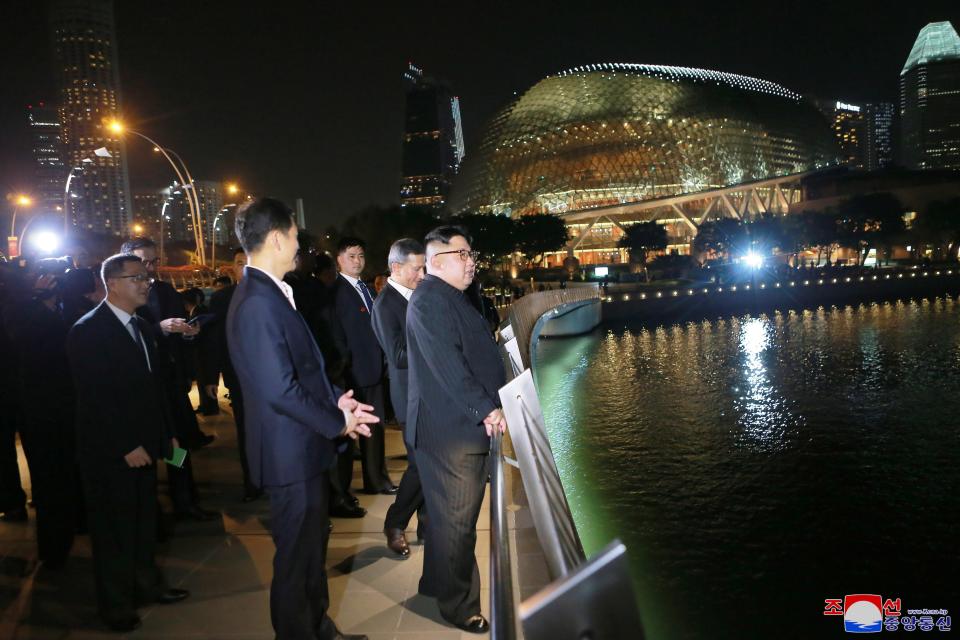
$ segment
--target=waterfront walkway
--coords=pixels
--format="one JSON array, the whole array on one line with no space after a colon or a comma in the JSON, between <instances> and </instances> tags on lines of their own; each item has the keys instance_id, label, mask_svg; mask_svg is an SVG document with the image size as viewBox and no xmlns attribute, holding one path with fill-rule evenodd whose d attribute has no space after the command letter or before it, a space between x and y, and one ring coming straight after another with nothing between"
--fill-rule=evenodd
<instances>
[{"instance_id":1,"label":"waterfront walkway","mask_svg":"<svg viewBox=\"0 0 960 640\"><path fill-rule=\"evenodd\" d=\"M159 560L171 585L191 590L191 598L173 606L152 606L141 609L142 628L123 636L106 631L96 616L89 538L79 535L66 569L57 573L37 567L32 509L29 523L0 523L0 638L59 639L156 638L268 640L274 637L269 618L269 586L272 575L273 546L268 530L268 505L265 498L247 505L239 501L242 490L234 427L228 401L221 396L221 415L201 420L204 431L217 435L215 443L195 453L194 468L204 508L219 511L221 518L205 523L176 523L173 535L160 549ZM446 640L477 637L443 623L434 600L417 595L417 583L422 567L422 547L414 544L409 560L400 560L386 548L382 532L384 516L393 496L368 496L356 493L369 515L361 519L334 519L327 564L331 597L330 614L343 632L367 634L373 640L413 639ZM480 564L483 614L488 615L489 518L486 498L478 524L477 557ZM399 430L387 427L388 470L397 483L406 464ZM356 463L353 487L360 487L360 461ZM416 520L408 528L408 539L415 539ZM163 508L169 512L171 506L163 494ZM28 474L22 473L29 494Z\"/></svg>"}]
</instances>

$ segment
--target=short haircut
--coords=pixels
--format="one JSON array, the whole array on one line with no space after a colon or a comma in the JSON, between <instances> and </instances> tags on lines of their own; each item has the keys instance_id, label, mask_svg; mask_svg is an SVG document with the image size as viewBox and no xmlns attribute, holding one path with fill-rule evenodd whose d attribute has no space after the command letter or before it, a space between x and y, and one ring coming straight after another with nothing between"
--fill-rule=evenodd
<instances>
[{"instance_id":1,"label":"short haircut","mask_svg":"<svg viewBox=\"0 0 960 640\"><path fill-rule=\"evenodd\" d=\"M337 255L341 255L348 249L351 247L358 247L365 251L366 249L366 244L362 239L355 237L347 236L339 239L337 246Z\"/></svg>"},{"instance_id":2,"label":"short haircut","mask_svg":"<svg viewBox=\"0 0 960 640\"><path fill-rule=\"evenodd\" d=\"M198 305L203 303L205 299L205 294L201 289L194 287L181 292L181 295L184 299L195 305Z\"/></svg>"},{"instance_id":3,"label":"short haircut","mask_svg":"<svg viewBox=\"0 0 960 640\"><path fill-rule=\"evenodd\" d=\"M218 276L214 281L215 284L229 285L233 283L229 276Z\"/></svg>"},{"instance_id":4,"label":"short haircut","mask_svg":"<svg viewBox=\"0 0 960 640\"><path fill-rule=\"evenodd\" d=\"M259 250L264 243L268 234L275 230L286 232L294 225L294 213L287 205L277 199L264 197L241 206L237 211L235 225L235 233L245 253L250 254Z\"/></svg>"},{"instance_id":5,"label":"short haircut","mask_svg":"<svg viewBox=\"0 0 960 640\"><path fill-rule=\"evenodd\" d=\"M125 264L133 262L138 263L142 262L139 257L131 254L122 253L111 256L104 260L101 267L101 277L105 285L109 279L115 278L124 272L125 268Z\"/></svg>"},{"instance_id":6,"label":"short haircut","mask_svg":"<svg viewBox=\"0 0 960 640\"><path fill-rule=\"evenodd\" d=\"M142 237L136 237L126 241L122 245L120 251L121 254L131 254L136 250L148 248L156 248L156 244L152 239L140 236Z\"/></svg>"},{"instance_id":7,"label":"short haircut","mask_svg":"<svg viewBox=\"0 0 960 640\"><path fill-rule=\"evenodd\" d=\"M424 245L428 246L433 243L439 243L445 245L449 245L452 239L457 236L461 236L465 238L468 244L472 244L472 238L464 227L456 225L444 225L434 229L427 234L424 239Z\"/></svg>"},{"instance_id":8,"label":"short haircut","mask_svg":"<svg viewBox=\"0 0 960 640\"><path fill-rule=\"evenodd\" d=\"M240 254L246 255L246 254L245 250L241 247L239 247L234 250L233 255L235 257Z\"/></svg>"},{"instance_id":9,"label":"short haircut","mask_svg":"<svg viewBox=\"0 0 960 640\"><path fill-rule=\"evenodd\" d=\"M393 264L405 264L411 255L420 255L424 254L424 248L422 244L416 240L411 238L401 238L393 243L389 249L388 260L388 268Z\"/></svg>"}]
</instances>

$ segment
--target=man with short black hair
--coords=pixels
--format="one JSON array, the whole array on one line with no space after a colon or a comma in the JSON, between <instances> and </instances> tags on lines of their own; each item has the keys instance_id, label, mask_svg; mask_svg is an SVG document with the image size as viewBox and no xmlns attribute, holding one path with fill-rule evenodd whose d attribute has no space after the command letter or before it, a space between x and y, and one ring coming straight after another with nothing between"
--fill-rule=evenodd
<instances>
[{"instance_id":1,"label":"man with short black hair","mask_svg":"<svg viewBox=\"0 0 960 640\"><path fill-rule=\"evenodd\" d=\"M86 499L100 616L111 629L124 632L133 630L141 624L135 607L149 602L172 603L188 597L188 591L168 588L154 560L157 533L156 460L169 457L177 443L170 423L167 399L161 380L156 336L150 324L136 314L146 303L151 279L138 256L117 254L104 261L101 273L108 294L105 300L75 323L67 337L67 351L77 397L77 452Z\"/></svg>"},{"instance_id":2,"label":"man with short black hair","mask_svg":"<svg viewBox=\"0 0 960 640\"><path fill-rule=\"evenodd\" d=\"M437 598L442 617L462 630L482 634L490 626L480 613L480 578L475 554L476 526L485 489L490 438L495 429L505 432L506 424L497 395L506 378L499 352L486 323L464 295L475 275L477 256L464 229L446 225L431 231L425 238L427 275L411 296L407 312L408 409L407 428L411 433L428 513L424 567L419 593Z\"/></svg>"},{"instance_id":3,"label":"man with short black hair","mask_svg":"<svg viewBox=\"0 0 960 640\"><path fill-rule=\"evenodd\" d=\"M408 389L407 368L406 316L409 299L424 276L424 247L415 239L403 238L394 242L390 248L388 258L390 274L386 285L374 302L372 317L373 328L387 361L391 403L398 421L403 429L404 442L407 452L408 466L401 479L395 501L388 509L383 525L388 547L403 558L409 557L410 551L404 532L414 513L418 512L418 539L424 539L422 533L425 529L425 511L420 480L416 465L411 430L406 428L407 393Z\"/></svg>"},{"instance_id":4,"label":"man with short black hair","mask_svg":"<svg viewBox=\"0 0 960 640\"><path fill-rule=\"evenodd\" d=\"M358 399L374 407L374 413L383 420L385 415L384 356L371 326L371 316L374 294L361 278L365 265L365 243L360 238L344 237L338 243L336 260L340 272L333 289L335 315L340 325L338 334L345 341L341 347L346 359L345 377L347 385L356 391ZM385 436L382 425L374 425L371 429L371 438L361 442L361 459L364 494L395 494L398 490L388 475L385 458ZM353 460L351 455L343 454L338 461L340 485L348 495L353 472Z\"/></svg>"},{"instance_id":5,"label":"man with short black hair","mask_svg":"<svg viewBox=\"0 0 960 640\"><path fill-rule=\"evenodd\" d=\"M370 435L368 425L378 422L369 405L362 404L330 383L324 370L324 359L306 323L297 311L292 289L281 278L292 269L299 244L293 212L279 200L264 198L243 205L236 214L236 233L248 256L248 265L232 299L227 318L227 333L231 359L243 390L246 412L247 450L252 482L265 488L270 498L271 534L276 547L270 598L272 623L278 637L287 640L324 640L367 637L342 634L326 613L329 604L325 560L329 532L327 472L341 439Z\"/></svg>"}]
</instances>

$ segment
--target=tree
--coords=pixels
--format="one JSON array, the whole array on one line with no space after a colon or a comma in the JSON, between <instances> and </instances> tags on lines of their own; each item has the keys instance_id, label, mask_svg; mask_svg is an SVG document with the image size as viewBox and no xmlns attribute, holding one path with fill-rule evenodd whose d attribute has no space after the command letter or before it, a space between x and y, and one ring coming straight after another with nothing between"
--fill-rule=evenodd
<instances>
[{"instance_id":1,"label":"tree","mask_svg":"<svg viewBox=\"0 0 960 640\"><path fill-rule=\"evenodd\" d=\"M743 224L738 220L731 218L721 218L721 219L705 222L699 228L693 242L693 248L696 253L710 257L724 256L729 259L732 255L745 251L748 247L749 241Z\"/></svg>"},{"instance_id":2,"label":"tree","mask_svg":"<svg viewBox=\"0 0 960 640\"><path fill-rule=\"evenodd\" d=\"M954 198L947 201L937 201L930 203L926 210L920 213L909 232L909 236L916 252L918 245L933 245L936 249L938 259L942 260L946 259L953 260L957 258L955 248L960 238L960 198Z\"/></svg>"},{"instance_id":3,"label":"tree","mask_svg":"<svg viewBox=\"0 0 960 640\"><path fill-rule=\"evenodd\" d=\"M461 225L472 235L472 248L480 252L482 259L494 264L517 249L516 224L514 220L506 216L489 214L461 214L450 219L451 224Z\"/></svg>"},{"instance_id":4,"label":"tree","mask_svg":"<svg viewBox=\"0 0 960 640\"><path fill-rule=\"evenodd\" d=\"M631 263L638 265L643 269L645 280L649 282L649 272L646 265L649 252L666 249L667 243L667 233L664 226L654 221L640 222L627 226L618 242L618 246L629 251Z\"/></svg>"},{"instance_id":5,"label":"tree","mask_svg":"<svg viewBox=\"0 0 960 640\"><path fill-rule=\"evenodd\" d=\"M366 265L363 276L368 277L387 272L388 267L386 263L390 245L399 238L408 237L421 241L428 231L439 225L439 219L432 210L413 206L394 206L388 207L374 206L362 210L348 217L340 227L339 237L352 236L362 239L366 244Z\"/></svg>"},{"instance_id":6,"label":"tree","mask_svg":"<svg viewBox=\"0 0 960 640\"><path fill-rule=\"evenodd\" d=\"M846 246L856 249L858 253L858 264L862 266L871 248L886 249L888 254L893 240L904 232L903 207L897 198L888 192L854 196L844 201L840 206L841 216L839 224L841 242Z\"/></svg>"},{"instance_id":7,"label":"tree","mask_svg":"<svg viewBox=\"0 0 960 640\"><path fill-rule=\"evenodd\" d=\"M558 216L551 214L532 214L523 216L516 222L516 230L517 248L525 255L527 259L538 264L542 263L544 254L551 251L557 251L565 246L569 238L569 232L563 220Z\"/></svg>"},{"instance_id":8,"label":"tree","mask_svg":"<svg viewBox=\"0 0 960 640\"><path fill-rule=\"evenodd\" d=\"M829 208L823 212L813 211L803 211L792 217L795 223L796 245L801 249L805 248L816 249L817 253L817 264L819 265L825 253L828 261L840 243L839 214L835 209Z\"/></svg>"}]
</instances>

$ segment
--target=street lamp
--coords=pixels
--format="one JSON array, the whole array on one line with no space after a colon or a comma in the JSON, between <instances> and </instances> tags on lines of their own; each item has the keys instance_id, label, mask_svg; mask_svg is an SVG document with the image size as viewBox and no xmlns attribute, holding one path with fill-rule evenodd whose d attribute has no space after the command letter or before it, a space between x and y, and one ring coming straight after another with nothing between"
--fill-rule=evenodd
<instances>
[{"instance_id":1,"label":"street lamp","mask_svg":"<svg viewBox=\"0 0 960 640\"><path fill-rule=\"evenodd\" d=\"M65 240L69 232L70 210L69 204L70 186L75 171L81 170L88 164L93 163L93 159L87 157L82 159L79 165L72 167L68 173L65 187L63 211L64 217L64 238ZM96 157L112 158L112 155L106 147L101 147L96 149L93 153Z\"/></svg>"},{"instance_id":2,"label":"street lamp","mask_svg":"<svg viewBox=\"0 0 960 640\"><path fill-rule=\"evenodd\" d=\"M135 130L125 127L119 120L113 120L108 126L115 134L131 133L149 142L155 150L162 154L174 170L181 183L187 191L187 200L194 226L197 245L197 254L198 260L201 265L205 264L205 253L202 234L200 226L199 202L197 198L192 177L181 157L173 151L165 148L149 137ZM183 170L175 163L171 155L176 157L182 166Z\"/></svg>"},{"instance_id":3,"label":"street lamp","mask_svg":"<svg viewBox=\"0 0 960 640\"><path fill-rule=\"evenodd\" d=\"M32 203L31 197L20 194L13 198L14 203L14 207L11 220L11 226L10 233L8 237L8 253L11 259L17 257L20 253L19 249L20 245L16 236L15 227L17 215L20 207L29 207Z\"/></svg>"},{"instance_id":4,"label":"street lamp","mask_svg":"<svg viewBox=\"0 0 960 640\"><path fill-rule=\"evenodd\" d=\"M222 208L215 217L213 222L211 236L212 234L211 245L211 268L216 269L215 260L216 232L217 230L217 223L220 217L228 211L230 207L236 207L237 203L230 203ZM228 183L226 186L226 190L229 195L234 196L238 195L240 193L240 189L236 183Z\"/></svg>"}]
</instances>

